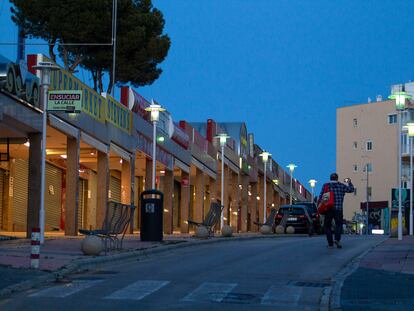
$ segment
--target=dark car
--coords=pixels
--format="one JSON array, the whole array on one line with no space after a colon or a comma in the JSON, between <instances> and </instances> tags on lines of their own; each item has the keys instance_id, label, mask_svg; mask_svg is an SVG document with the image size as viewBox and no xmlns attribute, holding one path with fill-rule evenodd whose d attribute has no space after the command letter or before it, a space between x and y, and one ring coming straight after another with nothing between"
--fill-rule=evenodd
<instances>
[{"instance_id":1,"label":"dark car","mask_svg":"<svg viewBox=\"0 0 414 311\"><path fill-rule=\"evenodd\" d=\"M324 233L323 232L323 226L320 224L322 223L321 220L319 212L318 214L316 203L308 201L304 202L295 202L294 205L298 205L305 206L307 209L309 214L312 219L313 223L313 227L315 231L315 233L320 234Z\"/></svg>"},{"instance_id":2,"label":"dark car","mask_svg":"<svg viewBox=\"0 0 414 311\"><path fill-rule=\"evenodd\" d=\"M313 227L313 223L311 218L305 205L284 205L279 208L275 218L275 226L281 225L285 227L291 226L295 228L295 232L299 232L306 233L312 235L314 231Z\"/></svg>"}]
</instances>

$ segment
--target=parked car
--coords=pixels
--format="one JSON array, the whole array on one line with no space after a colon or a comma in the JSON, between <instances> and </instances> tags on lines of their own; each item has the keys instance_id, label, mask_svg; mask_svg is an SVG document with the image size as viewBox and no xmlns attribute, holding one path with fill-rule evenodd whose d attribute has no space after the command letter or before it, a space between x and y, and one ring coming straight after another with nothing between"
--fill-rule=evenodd
<instances>
[{"instance_id":1,"label":"parked car","mask_svg":"<svg viewBox=\"0 0 414 311\"><path fill-rule=\"evenodd\" d=\"M312 235L314 232L313 222L309 214L306 206L302 205L282 205L279 209L275 217L275 226L281 225L285 215L286 215L287 219L285 219L286 223L284 225L286 229L290 225L295 228L295 232L304 232Z\"/></svg>"},{"instance_id":2,"label":"parked car","mask_svg":"<svg viewBox=\"0 0 414 311\"><path fill-rule=\"evenodd\" d=\"M312 219L315 232L315 233L320 234L324 233L323 226L323 220L321 216L318 212L316 203L308 201L305 201L301 202L295 202L294 205L298 205L305 206L307 209L309 214Z\"/></svg>"}]
</instances>

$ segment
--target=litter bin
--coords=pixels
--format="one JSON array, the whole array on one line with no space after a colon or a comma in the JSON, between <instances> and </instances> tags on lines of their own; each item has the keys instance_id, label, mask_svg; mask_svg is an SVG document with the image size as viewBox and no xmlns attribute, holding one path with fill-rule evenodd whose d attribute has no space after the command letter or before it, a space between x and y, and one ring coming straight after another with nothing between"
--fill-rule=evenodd
<instances>
[{"instance_id":1,"label":"litter bin","mask_svg":"<svg viewBox=\"0 0 414 311\"><path fill-rule=\"evenodd\" d=\"M157 190L148 190L143 192L142 192L140 197L141 201L141 214L140 233L141 241L163 241L163 193Z\"/></svg>"}]
</instances>

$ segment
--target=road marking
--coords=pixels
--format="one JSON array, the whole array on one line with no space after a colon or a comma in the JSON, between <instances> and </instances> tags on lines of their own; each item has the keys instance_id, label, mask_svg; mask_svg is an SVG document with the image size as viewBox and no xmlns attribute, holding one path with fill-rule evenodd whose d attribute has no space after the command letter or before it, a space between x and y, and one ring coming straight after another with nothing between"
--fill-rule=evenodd
<instances>
[{"instance_id":1,"label":"road marking","mask_svg":"<svg viewBox=\"0 0 414 311\"><path fill-rule=\"evenodd\" d=\"M144 280L140 280L126 287L115 292L108 296L104 297L104 299L119 299L136 300L140 300L165 286L171 282L168 281Z\"/></svg>"},{"instance_id":2,"label":"road marking","mask_svg":"<svg viewBox=\"0 0 414 311\"><path fill-rule=\"evenodd\" d=\"M30 295L29 297L45 297L64 298L82 290L86 289L95 285L103 281L104 280L74 280L73 282L66 284L48 288L40 291L36 293Z\"/></svg>"},{"instance_id":3,"label":"road marking","mask_svg":"<svg viewBox=\"0 0 414 311\"><path fill-rule=\"evenodd\" d=\"M232 289L237 286L237 283L223 283L205 282L192 292L182 299L182 301L206 301L221 302Z\"/></svg>"},{"instance_id":4,"label":"road marking","mask_svg":"<svg viewBox=\"0 0 414 311\"><path fill-rule=\"evenodd\" d=\"M261 301L261 304L273 304L288 303L291 305L297 305L299 300L302 293L302 288L298 287L278 286L271 286L267 292L266 292Z\"/></svg>"}]
</instances>

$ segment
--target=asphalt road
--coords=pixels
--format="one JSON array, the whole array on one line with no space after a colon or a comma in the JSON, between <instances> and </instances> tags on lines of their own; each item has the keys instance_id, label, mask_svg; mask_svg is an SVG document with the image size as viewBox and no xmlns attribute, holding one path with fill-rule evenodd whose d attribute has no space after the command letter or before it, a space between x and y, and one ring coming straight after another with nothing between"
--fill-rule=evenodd
<instances>
[{"instance_id":1,"label":"asphalt road","mask_svg":"<svg viewBox=\"0 0 414 311\"><path fill-rule=\"evenodd\" d=\"M343 249L327 249L324 237L294 237L227 242L181 249L171 252L104 266L95 271L71 276L71 282L54 284L17 294L0 303L0 310L77 310L239 310L319 310L322 295L332 284L331 278L337 273L353 258L377 243L382 238L370 237L346 236L343 240Z\"/></svg>"}]
</instances>

